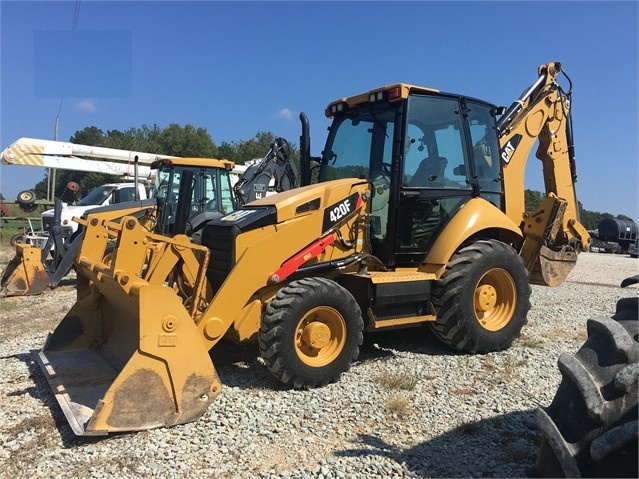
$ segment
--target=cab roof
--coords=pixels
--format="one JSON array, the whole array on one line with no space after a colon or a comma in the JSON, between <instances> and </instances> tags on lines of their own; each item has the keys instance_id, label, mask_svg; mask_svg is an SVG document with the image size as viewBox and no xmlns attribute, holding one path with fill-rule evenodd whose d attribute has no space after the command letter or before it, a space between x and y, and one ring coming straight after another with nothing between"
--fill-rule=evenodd
<instances>
[{"instance_id":1,"label":"cab roof","mask_svg":"<svg viewBox=\"0 0 639 479\"><path fill-rule=\"evenodd\" d=\"M488 102L464 95L459 95L443 92L434 88L420 86L407 83L396 83L379 87L371 90L365 93L339 99L330 103L324 112L328 118L332 118L334 114L344 109L344 107L349 108L366 103L374 103L380 101L394 102L399 101L406 100L410 94L437 94L457 96L458 97L463 96L471 100L477 101L491 106L495 106Z\"/></svg>"}]
</instances>

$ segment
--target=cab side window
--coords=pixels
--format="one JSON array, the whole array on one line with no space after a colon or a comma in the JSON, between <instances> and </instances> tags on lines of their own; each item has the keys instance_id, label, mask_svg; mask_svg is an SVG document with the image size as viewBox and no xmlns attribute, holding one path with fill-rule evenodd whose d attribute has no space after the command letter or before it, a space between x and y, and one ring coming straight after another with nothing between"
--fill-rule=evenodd
<instances>
[{"instance_id":1,"label":"cab side window","mask_svg":"<svg viewBox=\"0 0 639 479\"><path fill-rule=\"evenodd\" d=\"M495 123L488 107L470 102L469 103L469 119L471 138L473 149L473 159L475 172L481 190L487 192L492 191L499 192L501 188L500 181L500 165L498 154L497 136L494 132L495 127Z\"/></svg>"},{"instance_id":2,"label":"cab side window","mask_svg":"<svg viewBox=\"0 0 639 479\"><path fill-rule=\"evenodd\" d=\"M465 169L462 119L459 113L460 109L458 100L438 97L414 96L409 99L408 114L408 123L405 142L403 184L408 187L421 188L459 188L468 189Z\"/></svg>"}]
</instances>

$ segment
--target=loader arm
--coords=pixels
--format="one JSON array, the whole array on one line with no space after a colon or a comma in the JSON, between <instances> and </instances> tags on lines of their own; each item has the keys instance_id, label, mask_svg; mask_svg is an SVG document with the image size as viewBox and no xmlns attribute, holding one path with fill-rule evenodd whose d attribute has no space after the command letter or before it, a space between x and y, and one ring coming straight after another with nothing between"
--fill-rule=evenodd
<instances>
[{"instance_id":1,"label":"loader arm","mask_svg":"<svg viewBox=\"0 0 639 479\"><path fill-rule=\"evenodd\" d=\"M571 92L565 92L557 82L557 77L562 71L560 63L552 62L539 67L537 80L500 118L497 123L505 196L505 213L516 223L521 225L524 240L520 251L533 282L553 286L561 284L575 264L577 255L588 248L590 241L589 234L580 222L575 185L577 178L571 120ZM536 141L540 142L535 155L542 163L546 197L540 208L534 212L525 212L524 180L527 158Z\"/></svg>"},{"instance_id":2,"label":"loader arm","mask_svg":"<svg viewBox=\"0 0 639 479\"><path fill-rule=\"evenodd\" d=\"M0 296L21 296L42 294L49 286L54 287L69 271L79 252L94 248L96 242L104 243L104 247L96 254L102 254L106 251L109 238L104 235L85 237L83 232L68 245L62 245L62 241L58 238L56 247L58 252L64 247L64 253L53 259L48 258L48 249L42 249L37 246L29 244L17 244L15 255L4 270L0 282ZM103 221L116 221L125 216L132 216L146 228L152 229L156 221L157 209L156 200L142 200L142 201L122 203L91 209L92 221L97 221L96 217ZM88 224L86 219L74 217L74 221L86 228ZM57 241L54 234L48 241ZM83 285L79 283L78 290L82 289ZM112 242L112 249L116 244Z\"/></svg>"}]
</instances>

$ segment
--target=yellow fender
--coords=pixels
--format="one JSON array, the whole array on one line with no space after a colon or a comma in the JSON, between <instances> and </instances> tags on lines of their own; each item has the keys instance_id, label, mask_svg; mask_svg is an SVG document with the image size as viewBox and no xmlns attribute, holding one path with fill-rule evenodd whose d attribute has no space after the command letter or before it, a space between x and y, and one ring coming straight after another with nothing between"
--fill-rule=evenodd
<instances>
[{"instance_id":1,"label":"yellow fender","mask_svg":"<svg viewBox=\"0 0 639 479\"><path fill-rule=\"evenodd\" d=\"M502 241L509 243L513 243L523 238L520 228L507 216L499 209L484 199L478 198L473 198L458 211L444 229L426 257L424 270L441 276L449 260L462 243L474 235L485 230L498 230Z\"/></svg>"}]
</instances>

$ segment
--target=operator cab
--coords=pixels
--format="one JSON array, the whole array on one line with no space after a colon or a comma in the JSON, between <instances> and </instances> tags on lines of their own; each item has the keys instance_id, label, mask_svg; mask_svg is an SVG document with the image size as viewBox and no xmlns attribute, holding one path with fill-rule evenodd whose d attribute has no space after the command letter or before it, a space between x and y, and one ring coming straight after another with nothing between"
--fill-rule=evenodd
<instances>
[{"instance_id":1,"label":"operator cab","mask_svg":"<svg viewBox=\"0 0 639 479\"><path fill-rule=\"evenodd\" d=\"M357 177L369 179L374 187L370 208L369 233L372 252L386 264L396 266L421 264L439 233L450 219L472 197L482 197L501 210L503 198L495 115L496 107L486 102L404 84L399 84L372 91L368 94L341 100L331 104L325 113L333 120L322 157L315 159L318 163L316 176L319 182L340 178Z\"/></svg>"},{"instance_id":2,"label":"operator cab","mask_svg":"<svg viewBox=\"0 0 639 479\"><path fill-rule=\"evenodd\" d=\"M163 159L151 167L157 169L156 180L156 196L158 207L159 233L165 235L172 235L178 233L175 229L175 224L178 211L180 183L186 171L192 173L191 185L189 185L190 197L187 216L188 220L185 233L190 236L200 232L203 225L208 221L233 211L236 207L233 197L230 172L234 164L223 160L203 159Z\"/></svg>"}]
</instances>

